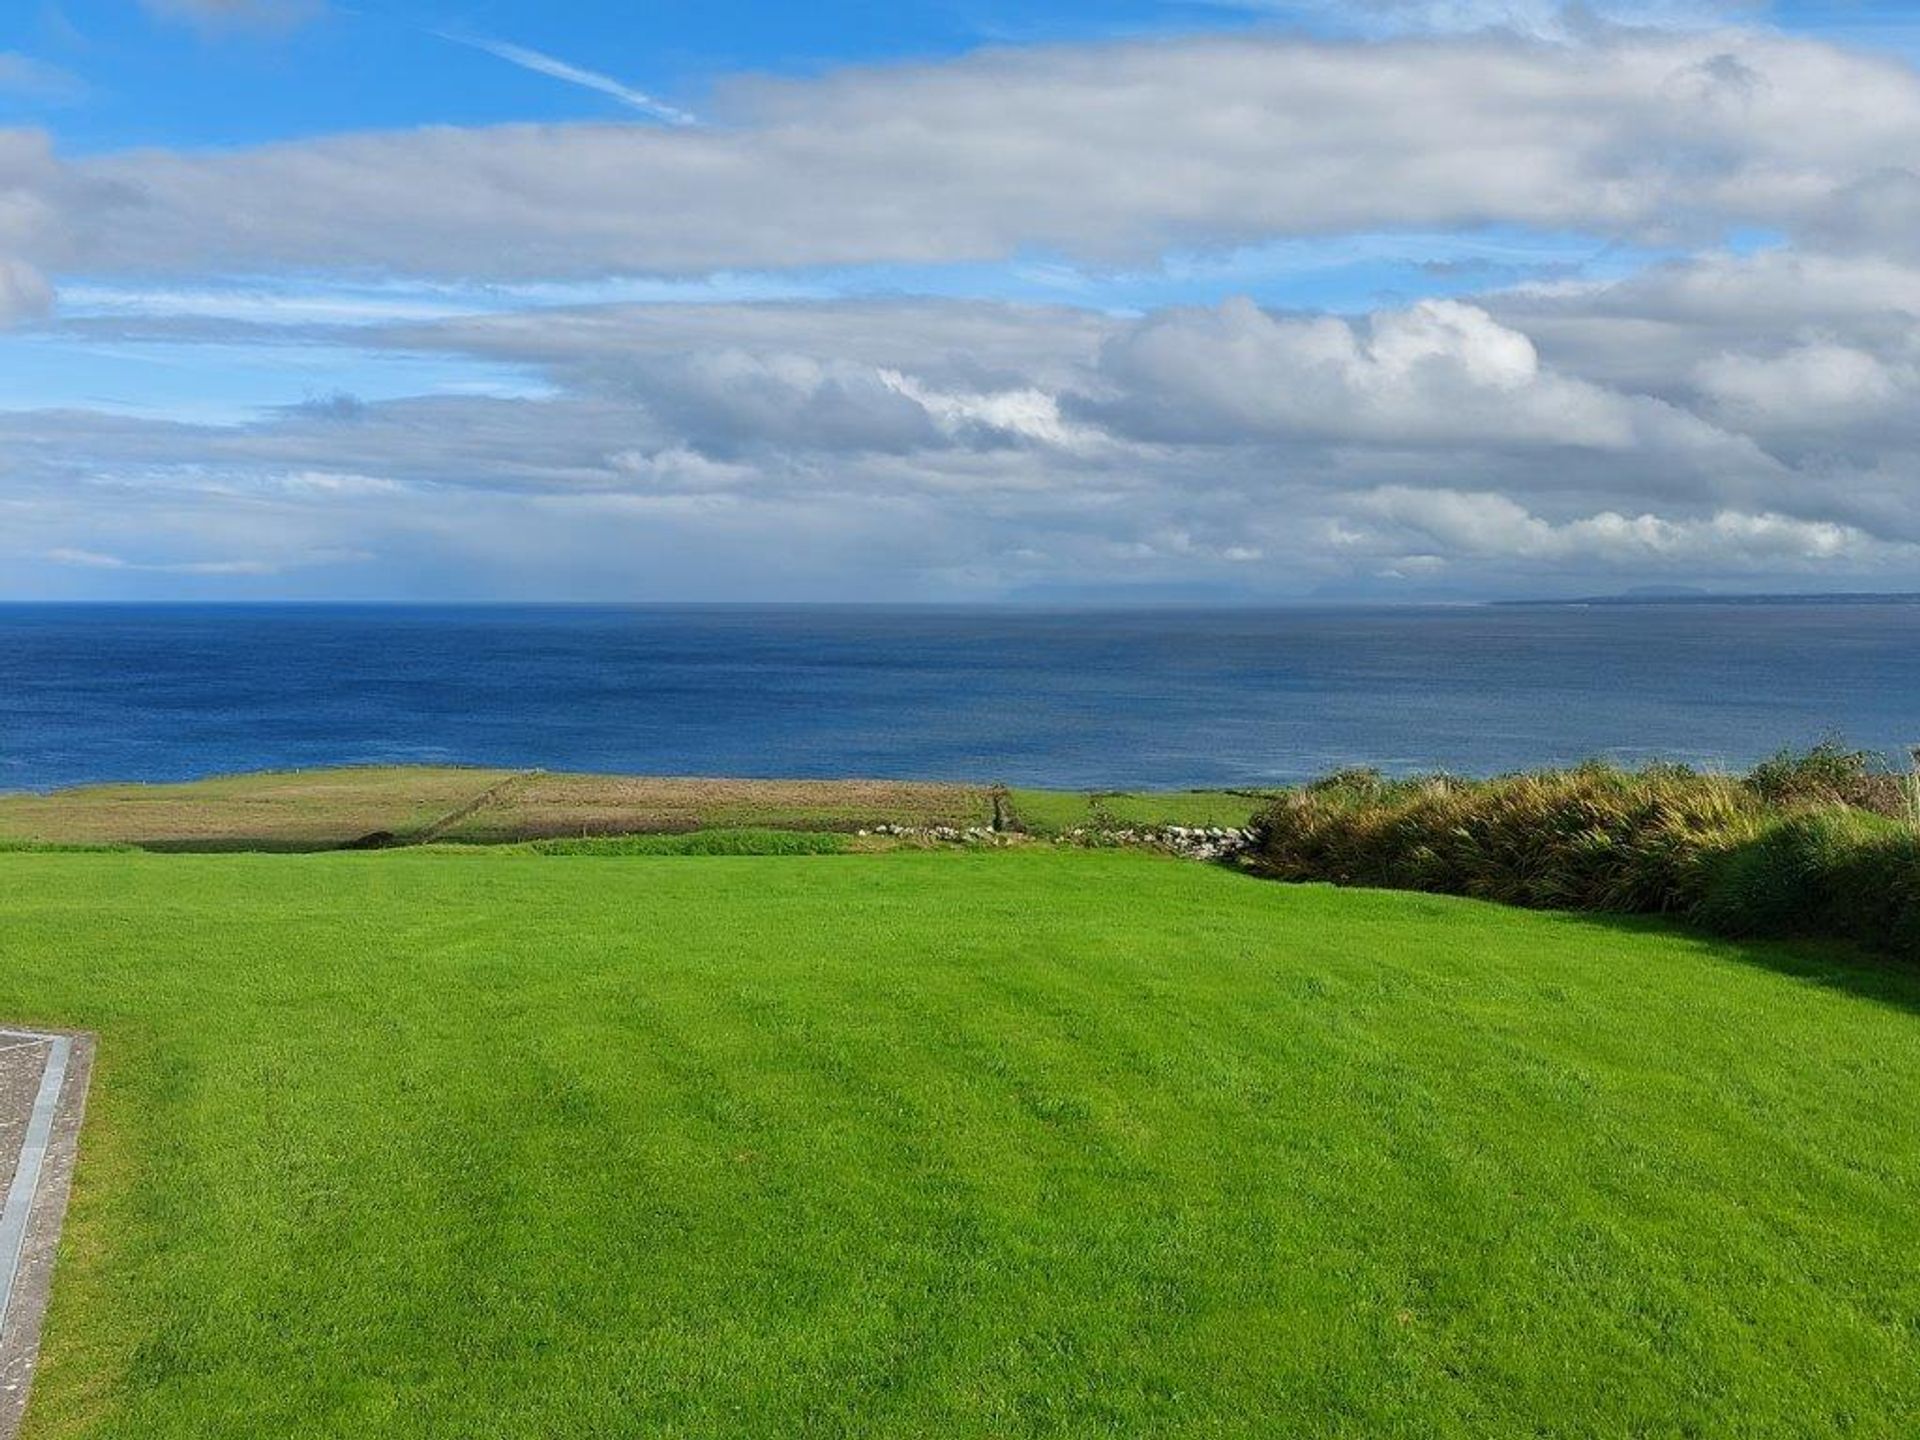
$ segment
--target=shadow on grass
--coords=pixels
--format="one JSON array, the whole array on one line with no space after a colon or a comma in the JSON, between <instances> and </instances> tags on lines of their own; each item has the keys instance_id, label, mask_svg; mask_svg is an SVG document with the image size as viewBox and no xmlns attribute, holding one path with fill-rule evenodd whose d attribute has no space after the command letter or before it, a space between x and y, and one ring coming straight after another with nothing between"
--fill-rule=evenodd
<instances>
[{"instance_id":1,"label":"shadow on grass","mask_svg":"<svg viewBox=\"0 0 1920 1440\"><path fill-rule=\"evenodd\" d=\"M1848 942L1813 939L1749 939L1720 936L1670 916L1557 911L1531 913L1550 915L1563 925L1603 932L1613 936L1632 934L1682 940L1703 957L1730 959L1821 988L1837 990L1920 1015L1920 969L1895 956L1875 953Z\"/></svg>"}]
</instances>

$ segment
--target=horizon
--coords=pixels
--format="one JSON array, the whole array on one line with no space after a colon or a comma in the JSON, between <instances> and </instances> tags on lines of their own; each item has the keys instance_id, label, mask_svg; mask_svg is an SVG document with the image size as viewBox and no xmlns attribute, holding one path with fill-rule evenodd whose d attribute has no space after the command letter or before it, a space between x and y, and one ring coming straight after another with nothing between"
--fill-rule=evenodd
<instances>
[{"instance_id":1,"label":"horizon","mask_svg":"<svg viewBox=\"0 0 1920 1440\"><path fill-rule=\"evenodd\" d=\"M1920 167L1920 18L1904 7L1699 0L1360 0L1109 0L787 9L744 0L617 14L504 0L474 17L431 0L402 0L376 16L330 0L54 0L0 21L0 591L8 603L883 604L1178 608L1559 602L1685 585L1732 598L1920 591Z\"/></svg>"},{"instance_id":2,"label":"horizon","mask_svg":"<svg viewBox=\"0 0 1920 1440\"><path fill-rule=\"evenodd\" d=\"M1287 611L1292 609L1339 610L1459 609L1631 605L1748 605L1907 604L1920 602L1920 591L1782 591L1718 592L1686 590L1655 594L1630 590L1606 594L1496 598L1343 598L1291 597L1175 600L982 598L978 599L833 599L799 600L640 598L603 600L457 597L437 598L326 597L246 598L0 598L0 609L57 608L135 608L584 609L912 610L1119 613Z\"/></svg>"}]
</instances>

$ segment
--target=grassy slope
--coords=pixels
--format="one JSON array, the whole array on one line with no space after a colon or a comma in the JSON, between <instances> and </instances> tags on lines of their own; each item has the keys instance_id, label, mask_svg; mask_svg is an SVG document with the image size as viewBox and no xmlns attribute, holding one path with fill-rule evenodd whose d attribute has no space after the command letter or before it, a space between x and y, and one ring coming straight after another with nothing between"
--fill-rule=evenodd
<instances>
[{"instance_id":1,"label":"grassy slope","mask_svg":"<svg viewBox=\"0 0 1920 1440\"><path fill-rule=\"evenodd\" d=\"M1912 1435L1919 1426L1920 984L1829 965L1818 984L1771 967L1803 962L1638 926L1511 911L1425 896L1290 888L1142 854L1033 851L793 858L615 858L431 850L313 857L0 856L0 1015L100 1029L105 1041L29 1437L788 1435Z\"/></svg>"}]
</instances>

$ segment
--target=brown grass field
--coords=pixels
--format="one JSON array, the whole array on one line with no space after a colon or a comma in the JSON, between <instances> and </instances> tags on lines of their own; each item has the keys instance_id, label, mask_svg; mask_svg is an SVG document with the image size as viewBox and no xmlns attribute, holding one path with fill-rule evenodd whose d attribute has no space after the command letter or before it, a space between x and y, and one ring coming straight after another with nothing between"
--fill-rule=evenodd
<instances>
[{"instance_id":1,"label":"brown grass field","mask_svg":"<svg viewBox=\"0 0 1920 1440\"><path fill-rule=\"evenodd\" d=\"M263 773L220 777L176 785L112 784L39 794L0 795L0 840L79 844L129 844L151 849L292 851L334 849L376 832L411 838L513 773L465 768L358 767L345 769Z\"/></svg>"},{"instance_id":2,"label":"brown grass field","mask_svg":"<svg viewBox=\"0 0 1920 1440\"><path fill-rule=\"evenodd\" d=\"M863 780L755 780L609 776L536 772L503 784L483 805L434 833L433 838L452 841L497 842L535 838L681 832L741 826L846 831L884 823L960 826L986 824L992 815L986 786Z\"/></svg>"},{"instance_id":3,"label":"brown grass field","mask_svg":"<svg viewBox=\"0 0 1920 1440\"><path fill-rule=\"evenodd\" d=\"M992 810L987 787L886 781L798 781L628 777L439 767L368 767L228 776L174 785L116 784L37 794L0 795L0 843L123 844L157 850L328 850L379 837L386 843L457 842L492 843L561 836L667 833L739 826L848 831L883 823L960 826L986 823Z\"/></svg>"}]
</instances>

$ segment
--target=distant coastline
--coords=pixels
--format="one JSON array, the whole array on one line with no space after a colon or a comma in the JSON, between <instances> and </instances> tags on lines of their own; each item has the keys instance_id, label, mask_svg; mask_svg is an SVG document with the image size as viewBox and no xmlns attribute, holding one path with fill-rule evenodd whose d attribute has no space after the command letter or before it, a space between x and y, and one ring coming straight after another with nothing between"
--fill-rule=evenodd
<instances>
[{"instance_id":1,"label":"distant coastline","mask_svg":"<svg viewBox=\"0 0 1920 1440\"><path fill-rule=\"evenodd\" d=\"M1495 600L1487 603L1500 607L1564 607L1710 605L1716 606L1920 605L1920 592L1856 592L1753 594L1724 594L1707 592L1681 591L1677 592L1632 592L1614 595L1567 598L1540 598Z\"/></svg>"}]
</instances>

